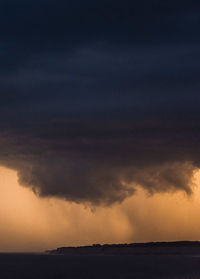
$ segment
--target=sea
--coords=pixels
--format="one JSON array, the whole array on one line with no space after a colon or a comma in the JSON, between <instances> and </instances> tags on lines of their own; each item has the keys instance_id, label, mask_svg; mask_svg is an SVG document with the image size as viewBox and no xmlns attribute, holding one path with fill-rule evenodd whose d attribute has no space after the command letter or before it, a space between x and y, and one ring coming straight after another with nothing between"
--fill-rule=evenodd
<instances>
[{"instance_id":1,"label":"sea","mask_svg":"<svg viewBox=\"0 0 200 279\"><path fill-rule=\"evenodd\" d=\"M134 279L145 278L152 279L161 278L166 279L170 278L175 279L200 279L200 257L196 256L155 255L89 255L75 255L71 256L67 255L28 254L22 254L0 253L0 279L13 279L17 278L24 279L76 279L80 278L89 279Z\"/></svg>"}]
</instances>

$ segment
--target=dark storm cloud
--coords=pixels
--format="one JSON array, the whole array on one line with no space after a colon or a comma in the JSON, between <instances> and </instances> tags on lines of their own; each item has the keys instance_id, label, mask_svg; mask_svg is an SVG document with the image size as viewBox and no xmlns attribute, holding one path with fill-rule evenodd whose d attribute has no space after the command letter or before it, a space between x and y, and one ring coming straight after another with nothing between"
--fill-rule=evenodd
<instances>
[{"instance_id":1,"label":"dark storm cloud","mask_svg":"<svg viewBox=\"0 0 200 279\"><path fill-rule=\"evenodd\" d=\"M200 6L198 1L183 2L177 1L141 1L137 3L129 1L45 1L2 1L0 5L0 23L2 27L0 34L0 95L1 99L0 108L0 161L2 165L18 170L20 184L26 185L42 196L58 196L75 202L110 203L123 200L134 193L136 185L140 185L150 192L183 190L190 194L192 190L190 180L194 170L199 167L200 134L199 129L199 92L200 54L199 50Z\"/></svg>"}]
</instances>

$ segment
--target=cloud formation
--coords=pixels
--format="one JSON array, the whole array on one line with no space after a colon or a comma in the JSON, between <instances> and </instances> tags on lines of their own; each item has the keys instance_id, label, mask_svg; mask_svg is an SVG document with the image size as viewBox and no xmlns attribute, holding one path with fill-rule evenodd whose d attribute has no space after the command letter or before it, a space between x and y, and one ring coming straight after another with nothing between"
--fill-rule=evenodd
<instances>
[{"instance_id":1,"label":"cloud formation","mask_svg":"<svg viewBox=\"0 0 200 279\"><path fill-rule=\"evenodd\" d=\"M194 187L194 194L188 197L184 192L168 193L157 193L148 197L143 189L138 189L137 193L120 204L117 203L111 207L105 207L99 206L92 210L84 204L79 204L58 199L52 198L39 198L26 187L21 187L17 182L17 175L15 171L0 167L0 188L1 192L0 199L0 250L6 252L22 252L29 251L42 252L48 249L54 249L57 247L69 246L90 245L97 243L125 243L149 241L170 241L186 239L195 240L199 238L200 221L198 217L200 206L200 172L195 173L194 182L198 187ZM101 229L106 227L106 231Z\"/></svg>"},{"instance_id":2,"label":"cloud formation","mask_svg":"<svg viewBox=\"0 0 200 279\"><path fill-rule=\"evenodd\" d=\"M17 170L20 183L29 187L42 196L57 196L71 201L109 204L121 201L135 192L136 186L141 186L151 193L169 191L182 190L188 193L192 193L191 178L194 170L200 166L198 155L200 138L199 115L199 81L200 65L199 43L200 7L199 2L169 1L165 4L158 1L145 1L135 4L131 1L77 1L73 2L59 1L33 1L29 3L22 1L11 1L2 1L0 9L0 24L6 27L1 31L0 48L1 63L0 68L0 161L2 165Z\"/></svg>"}]
</instances>

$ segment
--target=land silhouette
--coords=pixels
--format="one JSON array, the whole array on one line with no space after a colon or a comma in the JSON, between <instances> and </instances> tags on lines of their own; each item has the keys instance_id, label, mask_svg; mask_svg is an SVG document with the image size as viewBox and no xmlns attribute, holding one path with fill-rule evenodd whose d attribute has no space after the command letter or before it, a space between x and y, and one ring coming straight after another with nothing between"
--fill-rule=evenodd
<instances>
[{"instance_id":1,"label":"land silhouette","mask_svg":"<svg viewBox=\"0 0 200 279\"><path fill-rule=\"evenodd\" d=\"M56 255L163 255L200 255L200 241L175 241L173 242L155 242L141 243L119 244L103 244L105 245L98 244L94 244L90 246L68 247L60 247L54 250L50 250L46 251L47 254Z\"/></svg>"}]
</instances>

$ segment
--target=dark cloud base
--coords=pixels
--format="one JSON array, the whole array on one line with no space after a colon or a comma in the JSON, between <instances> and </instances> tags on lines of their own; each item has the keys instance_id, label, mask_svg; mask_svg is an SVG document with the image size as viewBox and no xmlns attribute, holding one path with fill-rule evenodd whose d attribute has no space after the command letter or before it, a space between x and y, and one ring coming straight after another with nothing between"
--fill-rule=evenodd
<instances>
[{"instance_id":1,"label":"dark cloud base","mask_svg":"<svg viewBox=\"0 0 200 279\"><path fill-rule=\"evenodd\" d=\"M94 204L110 204L121 201L133 194L138 185L145 188L149 193L182 190L189 194L193 191L191 179L194 171L199 167L200 134L199 95L200 54L199 50L200 6L198 1L141 1L137 3L129 1L46 1L1 1L0 8L0 22L3 27L0 32L0 98L0 159L1 165L17 170L20 183L32 188L40 196L57 196L74 202L90 202Z\"/></svg>"},{"instance_id":2,"label":"dark cloud base","mask_svg":"<svg viewBox=\"0 0 200 279\"><path fill-rule=\"evenodd\" d=\"M133 194L138 186L145 188L148 192L152 194L156 192L173 192L179 190L185 191L188 194L192 193L192 182L191 180L193 173L199 166L198 155L195 150L199 148L195 143L191 141L192 135L176 134L169 133L163 135L148 127L142 127L141 133L148 129L149 133L144 136L133 129L131 133L125 136L120 130L118 136L114 133L103 130L98 130L99 135L95 135L95 131L91 132L91 136L81 135L76 135L76 128L73 135L68 136L59 135L58 129L53 130L51 127L52 139L48 133L48 138L37 137L32 135L1 135L1 164L18 171L19 181L21 184L32 188L33 191L41 196L56 196L70 201L81 202L87 202L95 204L109 204L122 201Z\"/></svg>"}]
</instances>

